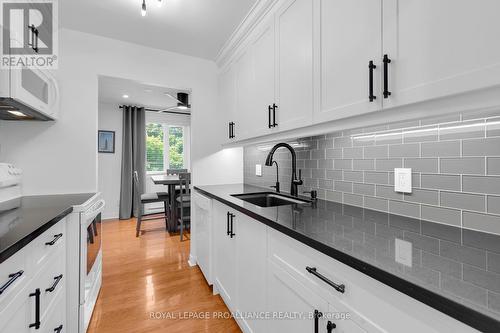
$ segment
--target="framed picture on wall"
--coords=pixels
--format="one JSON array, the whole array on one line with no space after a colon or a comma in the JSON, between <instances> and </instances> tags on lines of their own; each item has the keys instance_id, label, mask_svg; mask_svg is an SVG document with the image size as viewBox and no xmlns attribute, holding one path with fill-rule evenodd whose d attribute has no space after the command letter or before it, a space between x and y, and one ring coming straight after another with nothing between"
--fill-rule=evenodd
<instances>
[{"instance_id":1,"label":"framed picture on wall","mask_svg":"<svg viewBox=\"0 0 500 333\"><path fill-rule=\"evenodd\" d=\"M99 130L98 131L98 152L101 153L115 153L115 131Z\"/></svg>"}]
</instances>

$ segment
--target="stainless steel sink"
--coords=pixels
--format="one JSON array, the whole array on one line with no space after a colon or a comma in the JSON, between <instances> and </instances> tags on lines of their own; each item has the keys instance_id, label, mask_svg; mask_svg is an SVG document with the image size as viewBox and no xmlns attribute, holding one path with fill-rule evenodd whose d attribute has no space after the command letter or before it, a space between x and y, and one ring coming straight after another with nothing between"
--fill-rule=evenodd
<instances>
[{"instance_id":1,"label":"stainless steel sink","mask_svg":"<svg viewBox=\"0 0 500 333\"><path fill-rule=\"evenodd\" d=\"M232 195L232 196L244 201L248 202L261 207L271 207L287 205L302 204L306 204L310 203L310 201L279 194L272 192L261 192L257 193L241 194L236 194Z\"/></svg>"}]
</instances>

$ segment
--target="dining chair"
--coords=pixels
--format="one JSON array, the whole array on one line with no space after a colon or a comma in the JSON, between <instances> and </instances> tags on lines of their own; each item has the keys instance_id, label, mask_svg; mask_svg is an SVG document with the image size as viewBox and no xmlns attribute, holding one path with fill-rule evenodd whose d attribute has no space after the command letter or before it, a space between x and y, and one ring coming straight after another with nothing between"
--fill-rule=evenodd
<instances>
[{"instance_id":1,"label":"dining chair","mask_svg":"<svg viewBox=\"0 0 500 333\"><path fill-rule=\"evenodd\" d=\"M180 187L180 191L176 198L177 205L179 210L178 219L177 223L180 225L180 241L183 241L183 237L184 229L185 225L189 225L189 230L190 228L191 194L190 187L190 183L191 173L179 173Z\"/></svg>"},{"instance_id":2,"label":"dining chair","mask_svg":"<svg viewBox=\"0 0 500 333\"><path fill-rule=\"evenodd\" d=\"M167 169L166 173L168 174L166 175L177 175L181 173L186 173L189 171L186 169Z\"/></svg>"},{"instance_id":3,"label":"dining chair","mask_svg":"<svg viewBox=\"0 0 500 333\"><path fill-rule=\"evenodd\" d=\"M165 224L167 231L168 229L167 206L170 199L168 192L142 193L139 190L139 183L138 172L134 170L133 177L134 189L137 206L138 208L136 230L136 237L138 237L140 233L141 223L144 221L152 220L165 219ZM158 202L163 202L164 207L165 211L163 215L156 214L148 215L148 217L144 218L144 210L145 204L154 203Z\"/></svg>"}]
</instances>

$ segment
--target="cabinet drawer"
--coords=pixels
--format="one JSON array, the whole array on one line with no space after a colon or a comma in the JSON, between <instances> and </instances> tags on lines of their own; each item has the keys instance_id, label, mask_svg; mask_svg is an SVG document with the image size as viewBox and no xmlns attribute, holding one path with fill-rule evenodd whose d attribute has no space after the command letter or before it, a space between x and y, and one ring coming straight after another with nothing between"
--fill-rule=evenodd
<instances>
[{"instance_id":1,"label":"cabinet drawer","mask_svg":"<svg viewBox=\"0 0 500 333\"><path fill-rule=\"evenodd\" d=\"M33 272L28 268L27 261L27 254L29 246L19 251L2 263L0 265L0 287L2 291L0 295L0 313L4 310L13 299L27 284Z\"/></svg>"},{"instance_id":2,"label":"cabinet drawer","mask_svg":"<svg viewBox=\"0 0 500 333\"><path fill-rule=\"evenodd\" d=\"M30 267L37 271L41 268L46 260L52 255L56 253L61 256L65 251L64 247L66 235L65 234L65 225L66 219L63 219L34 240L32 243L31 248L32 253L30 255Z\"/></svg>"},{"instance_id":3,"label":"cabinet drawer","mask_svg":"<svg viewBox=\"0 0 500 333\"><path fill-rule=\"evenodd\" d=\"M349 313L353 322L358 326L369 332L442 332L446 331L461 332L476 332L472 328L366 275L308 246L274 230L269 229L268 237L269 245L269 260L277 263L309 289L323 296L332 306L336 311ZM345 292L341 293L337 291L318 277L308 272L305 267L315 267L320 274L333 282L345 285Z\"/></svg>"},{"instance_id":4,"label":"cabinet drawer","mask_svg":"<svg viewBox=\"0 0 500 333\"><path fill-rule=\"evenodd\" d=\"M58 298L59 294L65 294L66 279L65 270L65 255L55 255L57 256L52 256L47 260L45 265L41 271L33 278L30 289L34 290L39 287L40 291L40 310L42 322L47 315L55 299Z\"/></svg>"},{"instance_id":5,"label":"cabinet drawer","mask_svg":"<svg viewBox=\"0 0 500 333\"><path fill-rule=\"evenodd\" d=\"M269 260L273 262L286 271L292 276L312 291L325 298L331 305L333 314L341 316L347 314L350 318L350 323L343 323L339 324L339 328L349 326L355 327L360 333L366 330L372 332L381 332L383 331L351 305L349 302L353 294L357 294L358 290L339 269L332 268L327 261L335 261L330 258L321 258L322 254L309 247L290 238L280 233L271 230L269 234ZM344 292L335 289L319 277L308 272L306 267L315 268L317 274L344 288ZM348 321L343 319L338 322Z\"/></svg>"}]
</instances>

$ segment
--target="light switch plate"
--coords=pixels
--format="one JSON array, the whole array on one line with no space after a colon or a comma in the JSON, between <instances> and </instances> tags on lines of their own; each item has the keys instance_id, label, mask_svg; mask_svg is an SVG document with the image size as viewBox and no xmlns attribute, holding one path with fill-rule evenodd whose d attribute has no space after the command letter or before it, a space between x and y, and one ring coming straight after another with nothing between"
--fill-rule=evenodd
<instances>
[{"instance_id":1,"label":"light switch plate","mask_svg":"<svg viewBox=\"0 0 500 333\"><path fill-rule=\"evenodd\" d=\"M394 187L395 185L394 189L396 192L407 193L412 193L412 169L410 168L395 168L394 171Z\"/></svg>"},{"instance_id":2,"label":"light switch plate","mask_svg":"<svg viewBox=\"0 0 500 333\"><path fill-rule=\"evenodd\" d=\"M399 263L409 267L412 267L412 243L396 238L395 241L395 260Z\"/></svg>"},{"instance_id":3,"label":"light switch plate","mask_svg":"<svg viewBox=\"0 0 500 333\"><path fill-rule=\"evenodd\" d=\"M260 164L256 164L255 168L255 172L256 176L262 176L262 165Z\"/></svg>"}]
</instances>

